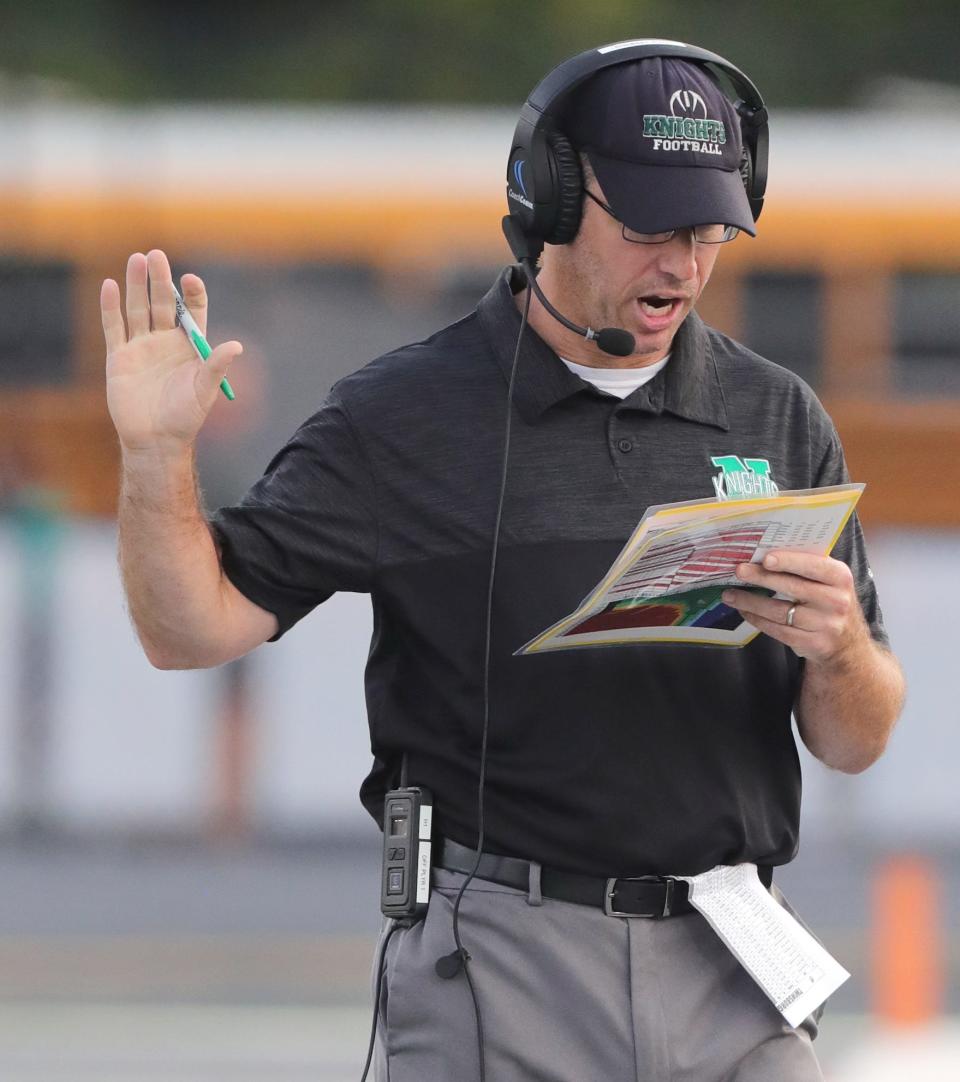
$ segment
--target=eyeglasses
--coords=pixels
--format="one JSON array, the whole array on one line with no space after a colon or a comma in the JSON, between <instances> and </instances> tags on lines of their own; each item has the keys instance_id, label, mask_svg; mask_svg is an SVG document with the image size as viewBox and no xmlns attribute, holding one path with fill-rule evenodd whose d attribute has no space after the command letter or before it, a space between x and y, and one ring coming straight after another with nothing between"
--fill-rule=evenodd
<instances>
[{"instance_id":1,"label":"eyeglasses","mask_svg":"<svg viewBox=\"0 0 960 1082\"><path fill-rule=\"evenodd\" d=\"M584 189L586 195L621 225L622 236L627 242L653 245L668 243L679 230L673 229L655 233L642 233L632 229L618 219L613 209L588 190ZM733 240L740 232L739 227L720 224L698 224L690 228L697 243L706 244L721 244Z\"/></svg>"}]
</instances>

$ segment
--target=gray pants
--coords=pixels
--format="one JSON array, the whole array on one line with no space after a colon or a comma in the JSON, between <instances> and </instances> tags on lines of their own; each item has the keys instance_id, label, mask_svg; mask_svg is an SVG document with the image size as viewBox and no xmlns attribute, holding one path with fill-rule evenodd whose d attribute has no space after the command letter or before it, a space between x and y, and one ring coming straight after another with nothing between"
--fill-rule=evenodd
<instances>
[{"instance_id":1,"label":"gray pants","mask_svg":"<svg viewBox=\"0 0 960 1082\"><path fill-rule=\"evenodd\" d=\"M460 929L482 1013L487 1082L822 1082L823 1077L811 1043L818 1029L812 1017L796 1029L788 1025L698 912L657 921L608 917L600 909L540 897L536 864L528 893L475 878L460 905ZM465 876L437 869L426 920L394 933L387 947L373 1074L376 1082L479 1082L479 1066L474 1008L463 973L447 981L435 975L435 960L453 951L452 903Z\"/></svg>"}]
</instances>

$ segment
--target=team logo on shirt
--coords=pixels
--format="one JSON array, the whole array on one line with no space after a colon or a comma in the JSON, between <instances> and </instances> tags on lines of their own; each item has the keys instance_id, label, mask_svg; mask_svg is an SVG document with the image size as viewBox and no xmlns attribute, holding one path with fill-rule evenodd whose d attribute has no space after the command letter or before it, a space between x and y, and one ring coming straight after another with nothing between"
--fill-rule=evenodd
<instances>
[{"instance_id":1,"label":"team logo on shirt","mask_svg":"<svg viewBox=\"0 0 960 1082\"><path fill-rule=\"evenodd\" d=\"M721 501L774 496L778 495L779 490L770 473L770 465L768 459L750 458L741 459L738 455L711 456L712 465L720 468L720 472L712 477L713 484L717 499Z\"/></svg>"}]
</instances>

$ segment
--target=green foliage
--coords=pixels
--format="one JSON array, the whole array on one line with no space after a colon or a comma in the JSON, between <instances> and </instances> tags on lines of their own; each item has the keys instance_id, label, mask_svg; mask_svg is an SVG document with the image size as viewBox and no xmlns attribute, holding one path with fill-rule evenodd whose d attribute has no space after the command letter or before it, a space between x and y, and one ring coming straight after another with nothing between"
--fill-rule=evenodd
<instances>
[{"instance_id":1,"label":"green foliage","mask_svg":"<svg viewBox=\"0 0 960 1082\"><path fill-rule=\"evenodd\" d=\"M676 38L709 47L745 69L773 104L824 106L849 104L867 78L889 74L956 82L956 0L925 0L921 6L900 0L807 0L803 3L745 0L686 0L682 5L659 0L546 0L537 4L515 0L275 0L271 4L220 0L76 0L72 3L35 0L28 4L0 1L0 70L10 79L31 74L72 86L77 94L121 100L331 100L518 104L541 75L564 57L596 44L639 35Z\"/></svg>"}]
</instances>

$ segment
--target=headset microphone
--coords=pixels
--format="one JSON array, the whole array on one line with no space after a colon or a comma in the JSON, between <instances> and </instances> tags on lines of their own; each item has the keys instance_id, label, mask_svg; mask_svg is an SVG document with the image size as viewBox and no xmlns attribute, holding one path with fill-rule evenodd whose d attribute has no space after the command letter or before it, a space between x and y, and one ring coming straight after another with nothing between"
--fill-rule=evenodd
<instances>
[{"instance_id":1,"label":"headset microphone","mask_svg":"<svg viewBox=\"0 0 960 1082\"><path fill-rule=\"evenodd\" d=\"M591 328L579 326L564 316L549 302L536 280L534 269L528 261L523 261L522 265L525 271L528 281L536 296L547 312L563 325L577 334L596 344L601 351L614 356L628 356L635 351L635 337L623 329L611 327L595 331Z\"/></svg>"},{"instance_id":2,"label":"headset microphone","mask_svg":"<svg viewBox=\"0 0 960 1082\"><path fill-rule=\"evenodd\" d=\"M635 337L627 331L619 328L609 327L596 331L589 327L582 327L561 314L548 300L536 280L536 273L534 263L535 256L530 250L515 220L508 215L502 220L502 227L507 240L522 266L526 275L528 283L542 305L553 318L575 333L596 344L601 351L613 356L629 356L635 351Z\"/></svg>"}]
</instances>

